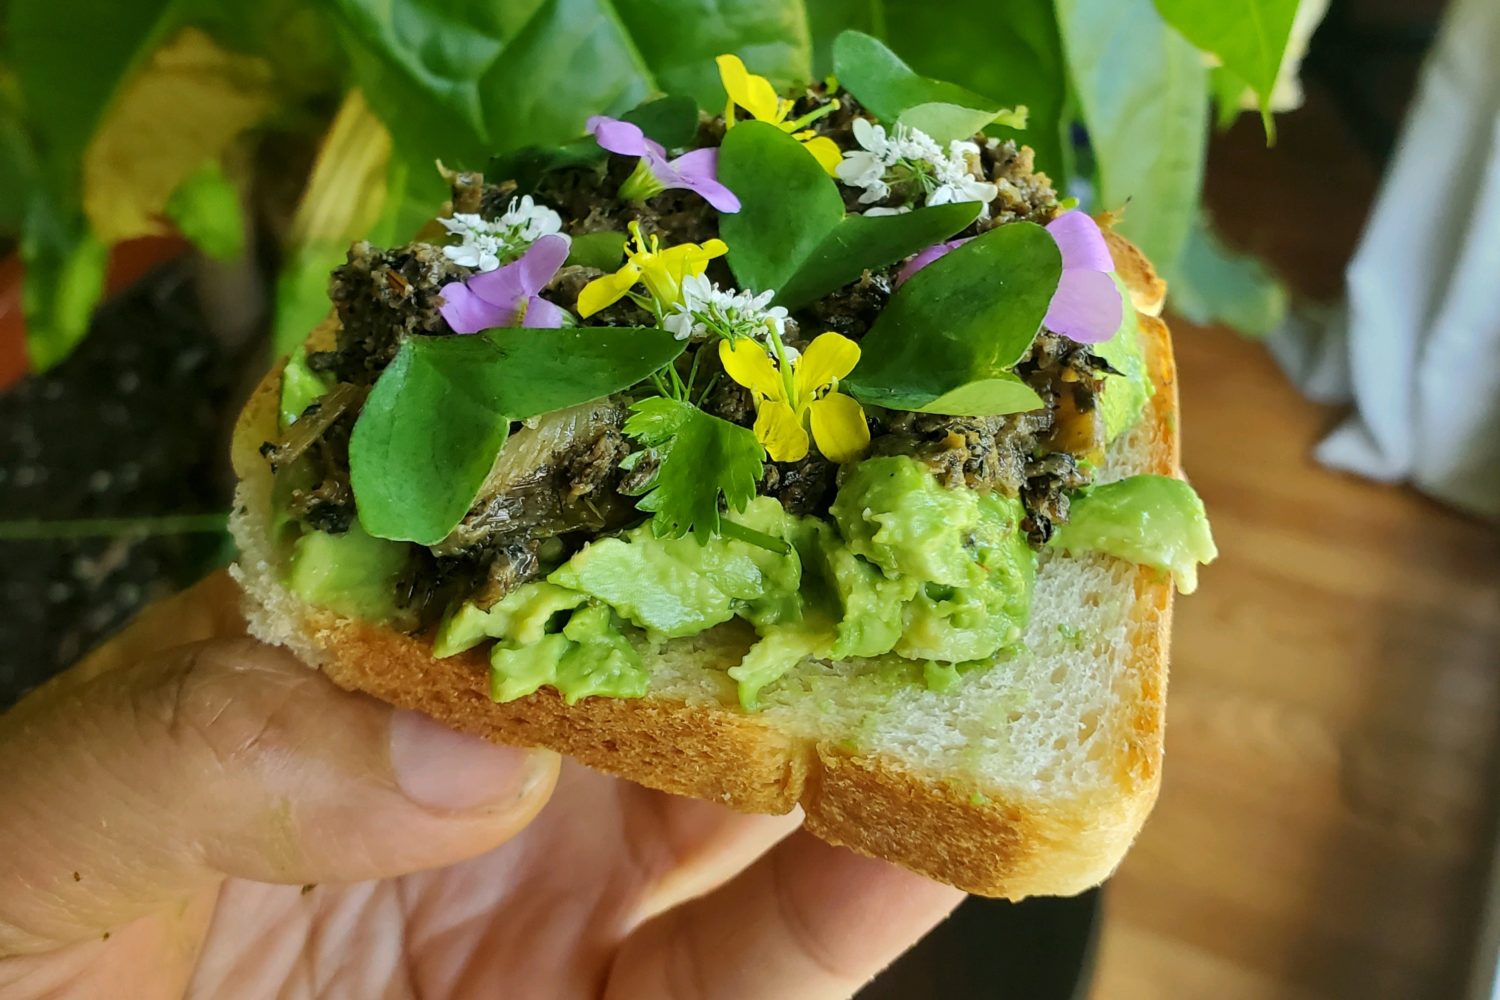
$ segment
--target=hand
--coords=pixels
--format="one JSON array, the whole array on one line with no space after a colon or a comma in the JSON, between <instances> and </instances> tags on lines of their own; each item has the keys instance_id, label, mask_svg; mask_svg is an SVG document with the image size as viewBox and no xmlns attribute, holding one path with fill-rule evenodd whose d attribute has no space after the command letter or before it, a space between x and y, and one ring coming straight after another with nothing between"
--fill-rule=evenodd
<instances>
[{"instance_id":1,"label":"hand","mask_svg":"<svg viewBox=\"0 0 1500 1000\"><path fill-rule=\"evenodd\" d=\"M221 575L153 610L104 649L0 716L0 996L243 997L831 998L847 996L952 910L961 894L893 867L830 847L797 830L797 817L743 816L709 803L668 796L586 770L547 752L494 746L338 687L282 651L243 638L234 585Z\"/></svg>"}]
</instances>

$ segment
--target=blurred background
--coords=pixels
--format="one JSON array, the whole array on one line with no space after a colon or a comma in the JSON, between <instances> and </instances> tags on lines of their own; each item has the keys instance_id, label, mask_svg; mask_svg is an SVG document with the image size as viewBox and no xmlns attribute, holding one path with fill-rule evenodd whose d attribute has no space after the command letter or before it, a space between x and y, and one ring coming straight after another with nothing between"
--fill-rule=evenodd
<instances>
[{"instance_id":1,"label":"blurred background","mask_svg":"<svg viewBox=\"0 0 1500 1000\"><path fill-rule=\"evenodd\" d=\"M868 996L1177 998L1492 997L1500 924L1493 884L1500 781L1500 486L1500 244L1500 78L1485 57L1500 41L1492 0L1302 0L1295 22L1276 86L1252 87L1235 58L1192 34L1191 3L1143 0L714 4L626 1L606 26L593 0L466 0L448 9L426 0L88 3L75 19L33 0L9 0L0 78L0 709L107 637L147 602L181 587L233 557L223 526L233 484L226 460L230 424L251 384L326 310L325 277L352 238L403 241L445 197L432 161L482 168L485 155L571 137L608 94L632 104L659 85L714 104L711 55L732 49L773 79L825 72L827 42L844 26L879 33L919 70L1032 109L1025 140L1054 179L1091 208L1125 208L1123 225L1172 281L1168 305L1180 370L1185 467L1211 512L1222 556L1176 613L1165 779L1156 811L1123 867L1103 890L1074 900L971 904L868 991ZM1254 88L1278 111L1270 146ZM547 39L585 40L566 55Z\"/></svg>"}]
</instances>

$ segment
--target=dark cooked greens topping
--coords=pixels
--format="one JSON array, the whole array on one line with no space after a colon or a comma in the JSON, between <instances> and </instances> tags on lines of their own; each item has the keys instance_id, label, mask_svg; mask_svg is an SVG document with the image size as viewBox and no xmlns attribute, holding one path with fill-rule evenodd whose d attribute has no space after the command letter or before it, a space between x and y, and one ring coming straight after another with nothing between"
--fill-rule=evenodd
<instances>
[{"instance_id":1,"label":"dark cooked greens topping","mask_svg":"<svg viewBox=\"0 0 1500 1000\"><path fill-rule=\"evenodd\" d=\"M1113 336L1125 311L1100 230L1085 214L1067 211L1025 148L983 134L992 121L1018 127L1025 111L1001 109L959 88L917 76L874 39L849 33L835 51L842 91L816 86L787 99L729 55L718 60L729 117L702 117L690 101L664 97L617 118L590 118L589 134L557 147L528 147L490 163L489 176L452 172L450 209L416 242L386 251L357 243L330 283L340 327L335 343L295 361L287 376L324 389L266 449L287 514L305 530L343 533L355 518L370 537L412 543L396 597L418 627L462 600L484 609L599 536L649 519L657 536L732 537L773 548L784 544L735 520L757 494L776 497L788 512L824 517L849 464L873 455L914 455L947 486L1019 498L1031 542L1040 546L1068 516L1068 492L1087 483L1105 440L1094 399L1111 367L1088 347Z\"/></svg>"}]
</instances>

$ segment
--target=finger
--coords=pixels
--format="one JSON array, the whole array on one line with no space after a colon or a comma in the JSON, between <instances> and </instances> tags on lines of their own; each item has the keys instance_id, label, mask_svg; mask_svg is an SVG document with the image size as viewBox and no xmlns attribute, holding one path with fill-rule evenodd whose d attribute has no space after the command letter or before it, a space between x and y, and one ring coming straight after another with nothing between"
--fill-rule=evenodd
<instances>
[{"instance_id":1,"label":"finger","mask_svg":"<svg viewBox=\"0 0 1500 1000\"><path fill-rule=\"evenodd\" d=\"M621 793L629 796L626 843L646 881L636 906L624 923L627 931L682 903L720 887L801 826L802 816L800 808L783 815L750 815L738 813L718 803L682 797L630 785L620 785Z\"/></svg>"},{"instance_id":2,"label":"finger","mask_svg":"<svg viewBox=\"0 0 1500 1000\"><path fill-rule=\"evenodd\" d=\"M672 910L643 926L625 942L607 985L606 1000L640 1000L648 997L675 1000L750 1000L754 998L804 1000L847 997L945 917L962 900L962 893L890 865L823 844L807 833L797 833L771 851L764 858L716 892Z\"/></svg>"},{"instance_id":3,"label":"finger","mask_svg":"<svg viewBox=\"0 0 1500 1000\"><path fill-rule=\"evenodd\" d=\"M242 639L190 646L34 696L24 710L0 718L0 844L0 953L35 950L87 938L192 894L226 875L278 883L340 882L386 877L455 862L493 848L530 820L546 799L556 776L557 758L549 753L498 747L338 687L285 652Z\"/></svg>"}]
</instances>

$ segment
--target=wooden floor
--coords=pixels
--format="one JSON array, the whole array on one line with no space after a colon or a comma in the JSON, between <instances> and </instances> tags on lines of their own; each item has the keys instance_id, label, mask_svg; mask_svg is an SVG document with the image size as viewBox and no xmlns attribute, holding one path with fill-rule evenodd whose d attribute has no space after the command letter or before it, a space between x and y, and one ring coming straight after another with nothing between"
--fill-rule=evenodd
<instances>
[{"instance_id":1,"label":"wooden floor","mask_svg":"<svg viewBox=\"0 0 1500 1000\"><path fill-rule=\"evenodd\" d=\"M1340 414L1301 400L1260 346L1223 331L1174 324L1183 398L1184 465L1208 504L1223 557L1203 574L1201 592L1178 603L1169 703L1166 774L1156 812L1106 894L1106 922L1094 996L1106 1000L1365 998L1437 998L1461 996L1492 842L1500 746L1500 536L1402 488L1370 484L1314 466L1309 451ZM1333 293L1377 177L1352 151L1330 111L1316 107L1285 120L1277 150L1258 149L1244 128L1215 144L1209 187L1226 230L1274 258L1303 289Z\"/></svg>"}]
</instances>

